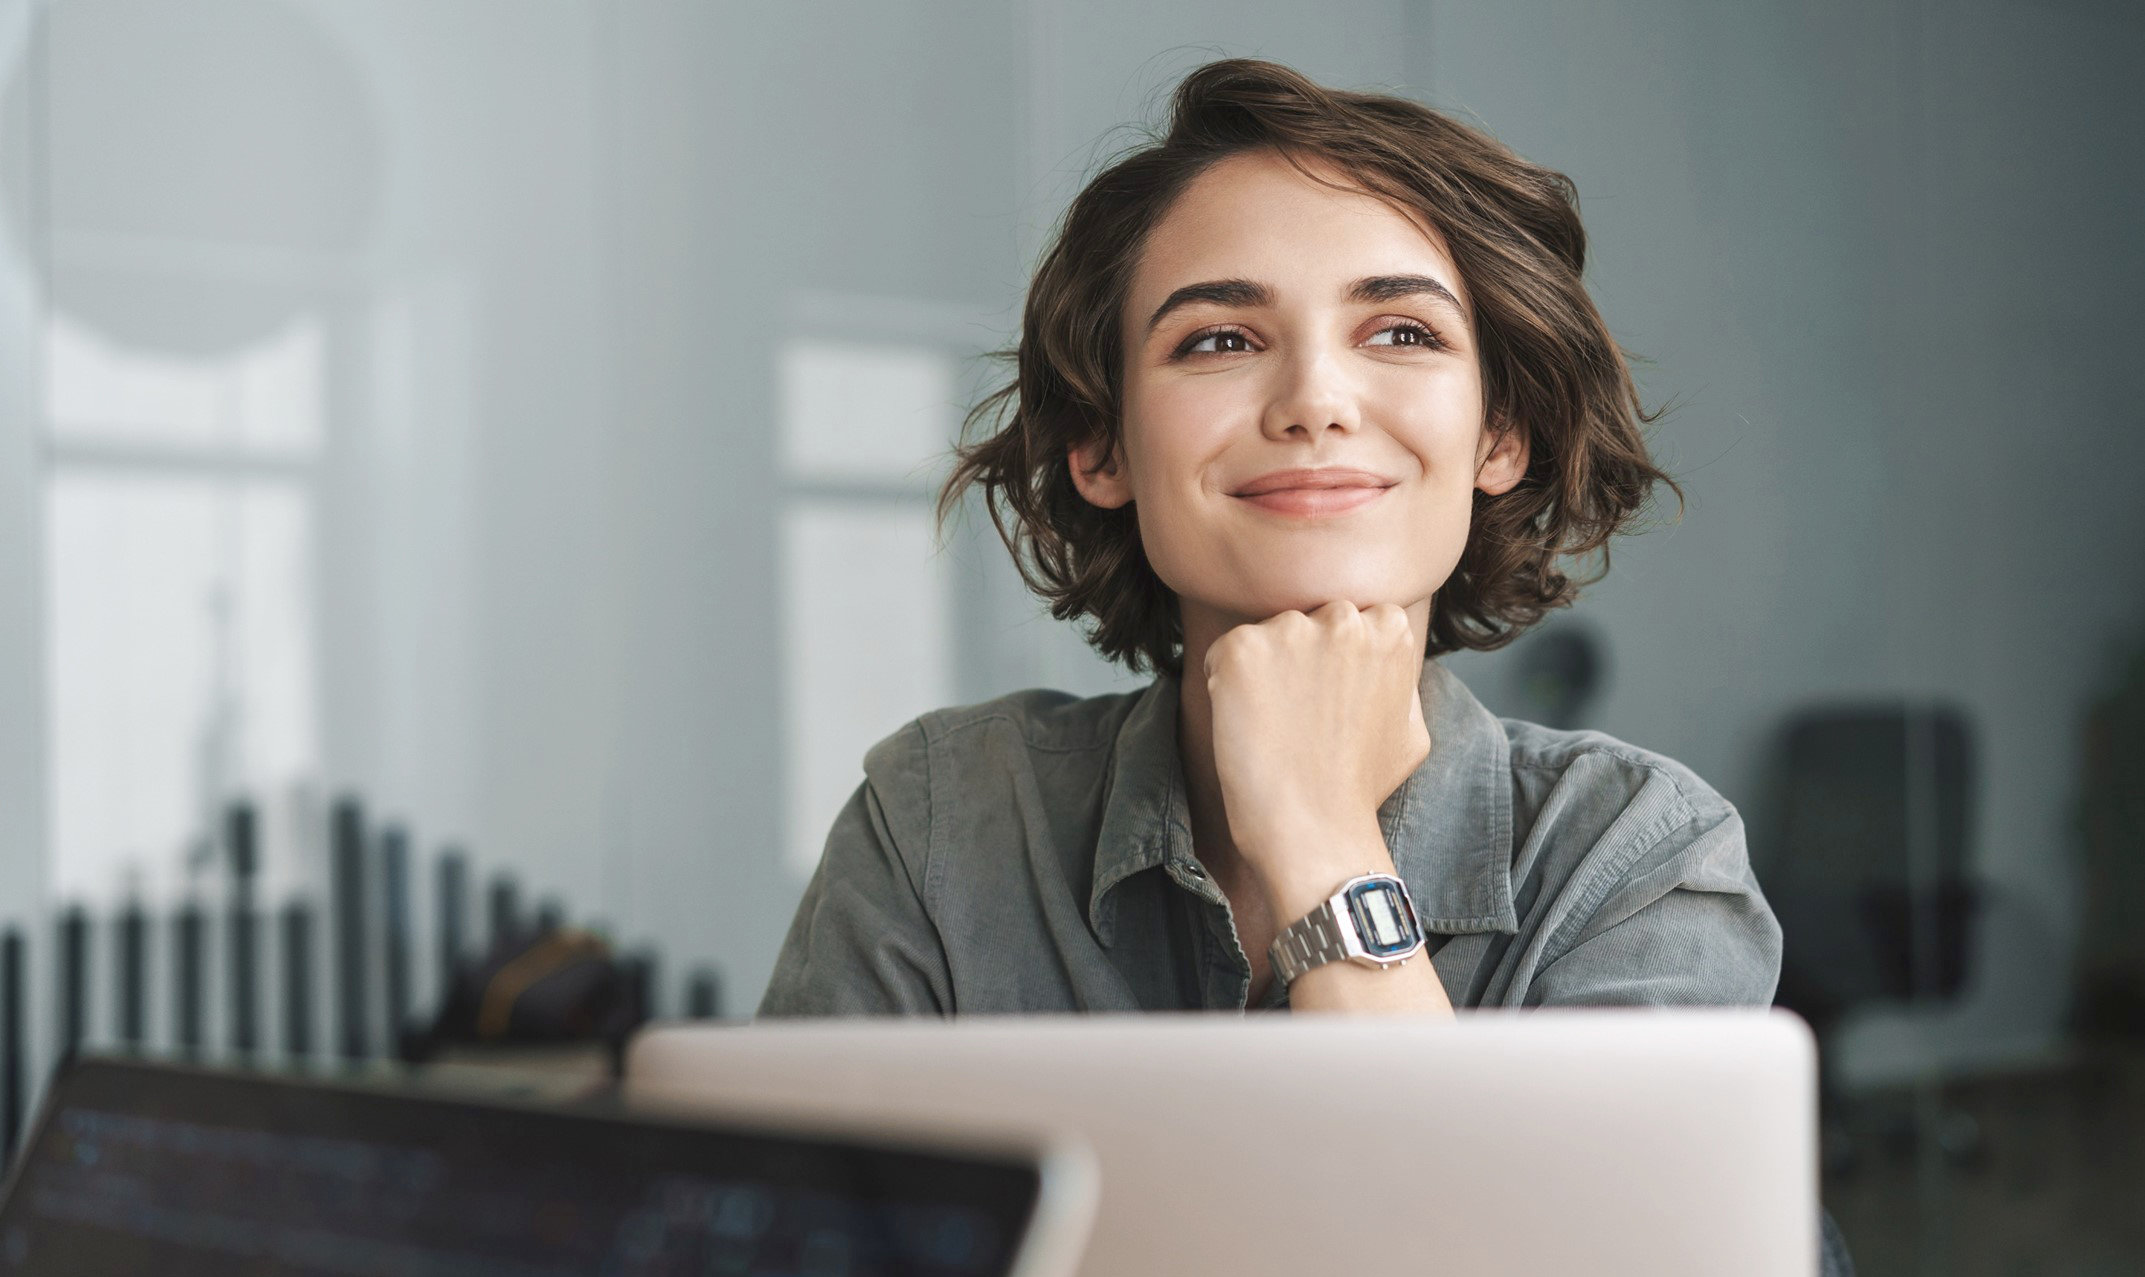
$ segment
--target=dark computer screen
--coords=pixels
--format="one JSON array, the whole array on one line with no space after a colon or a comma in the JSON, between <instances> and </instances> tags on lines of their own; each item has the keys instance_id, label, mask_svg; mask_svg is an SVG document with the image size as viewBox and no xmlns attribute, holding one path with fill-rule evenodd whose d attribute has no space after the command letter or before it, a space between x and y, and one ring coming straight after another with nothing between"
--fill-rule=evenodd
<instances>
[{"instance_id":1,"label":"dark computer screen","mask_svg":"<svg viewBox=\"0 0 2145 1277\"><path fill-rule=\"evenodd\" d=\"M57 1079L0 1204L0 1274L487 1274L690 1274L974 1277L1005 1272L1036 1203L1040 1174L1033 1164L927 1153L766 1130L662 1123L613 1115L453 1100L368 1088L114 1060L83 1059Z\"/></svg>"}]
</instances>

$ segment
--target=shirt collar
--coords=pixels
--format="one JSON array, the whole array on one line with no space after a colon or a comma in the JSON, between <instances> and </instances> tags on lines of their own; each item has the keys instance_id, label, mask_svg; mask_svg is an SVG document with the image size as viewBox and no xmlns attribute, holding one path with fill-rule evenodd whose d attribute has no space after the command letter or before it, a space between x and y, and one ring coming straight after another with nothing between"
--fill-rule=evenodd
<instances>
[{"instance_id":1,"label":"shirt collar","mask_svg":"<svg viewBox=\"0 0 2145 1277\"><path fill-rule=\"evenodd\" d=\"M1511 882L1513 827L1509 742L1503 727L1456 677L1435 660L1425 660L1417 688L1432 744L1429 756L1379 808L1381 829L1425 932L1518 931ZM1165 672L1143 689L1118 729L1109 767L1089 905L1089 924L1104 944L1111 943L1114 888L1133 874L1165 863L1187 869L1196 861L1177 734L1179 682Z\"/></svg>"}]
</instances>

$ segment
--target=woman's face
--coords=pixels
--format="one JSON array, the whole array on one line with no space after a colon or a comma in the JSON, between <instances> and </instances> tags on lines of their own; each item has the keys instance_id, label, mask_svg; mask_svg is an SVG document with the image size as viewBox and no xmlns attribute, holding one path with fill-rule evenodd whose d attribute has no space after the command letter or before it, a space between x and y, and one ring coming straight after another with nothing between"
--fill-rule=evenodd
<instances>
[{"instance_id":1,"label":"woman's face","mask_svg":"<svg viewBox=\"0 0 2145 1277\"><path fill-rule=\"evenodd\" d=\"M1401 604L1420 620L1460 557L1469 529L1473 490L1507 491L1526 470L1524 431L1485 431L1484 398L1467 294L1437 232L1371 195L1313 183L1275 152L1243 153L1218 162L1188 187L1142 247L1123 316L1123 454L1107 459L1099 442L1071 450L1069 460L1083 496L1106 508L1133 501L1146 554L1157 575L1180 597L1187 642L1293 609L1308 612L1329 601ZM1366 486L1288 490L1254 498L1243 489L1280 471L1350 469Z\"/></svg>"}]
</instances>

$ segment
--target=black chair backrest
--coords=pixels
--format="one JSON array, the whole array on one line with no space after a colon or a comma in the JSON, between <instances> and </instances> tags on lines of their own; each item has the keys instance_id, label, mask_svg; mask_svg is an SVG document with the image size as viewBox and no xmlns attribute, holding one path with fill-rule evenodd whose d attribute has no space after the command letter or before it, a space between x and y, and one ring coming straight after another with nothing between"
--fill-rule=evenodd
<instances>
[{"instance_id":1,"label":"black chair backrest","mask_svg":"<svg viewBox=\"0 0 2145 1277\"><path fill-rule=\"evenodd\" d=\"M1759 879L1787 933L1781 996L1813 1003L1804 1013L1814 1019L1864 1000L1953 996L1966 979L1973 922L1982 898L1969 864L1974 756L1968 722L1955 708L1892 703L1813 708L1790 717L1780 737L1773 818L1752 846Z\"/></svg>"},{"instance_id":2,"label":"black chair backrest","mask_svg":"<svg viewBox=\"0 0 2145 1277\"><path fill-rule=\"evenodd\" d=\"M1969 878L1969 815L1973 758L1964 716L1951 707L1912 707L1900 704L1804 711L1791 718L1784 730L1779 819L1767 866L1767 880L1832 888L1907 888L1924 873L1937 882Z\"/></svg>"}]
</instances>

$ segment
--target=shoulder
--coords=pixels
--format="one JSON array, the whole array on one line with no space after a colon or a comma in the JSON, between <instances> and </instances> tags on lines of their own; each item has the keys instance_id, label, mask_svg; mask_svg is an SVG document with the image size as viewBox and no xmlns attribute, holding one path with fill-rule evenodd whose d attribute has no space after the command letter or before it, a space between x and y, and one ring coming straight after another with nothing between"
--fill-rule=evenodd
<instances>
[{"instance_id":1,"label":"shoulder","mask_svg":"<svg viewBox=\"0 0 2145 1277\"><path fill-rule=\"evenodd\" d=\"M1732 804L1690 768L1671 757L1598 731L1556 729L1520 719L1498 719L1505 732L1515 782L1523 787L1547 783L1598 792L1603 799L1631 801L1644 794L1666 812L1691 817L1717 817L1734 812Z\"/></svg>"},{"instance_id":2,"label":"shoulder","mask_svg":"<svg viewBox=\"0 0 2145 1277\"><path fill-rule=\"evenodd\" d=\"M1141 690L1082 697L1056 689L1028 688L976 703L934 709L918 716L872 746L865 758L866 775L893 778L934 760L972 762L997 754L1107 752Z\"/></svg>"},{"instance_id":3,"label":"shoulder","mask_svg":"<svg viewBox=\"0 0 2145 1277\"><path fill-rule=\"evenodd\" d=\"M942 800L986 788L1006 778L1042 768L1056 772L1067 759L1090 756L1098 770L1114 746L1119 730L1144 689L1085 697L1054 689L1028 688L979 702L935 709L915 717L869 747L863 760L866 779L884 803L900 805L923 817L934 793Z\"/></svg>"},{"instance_id":4,"label":"shoulder","mask_svg":"<svg viewBox=\"0 0 2145 1277\"><path fill-rule=\"evenodd\" d=\"M1594 891L1605 891L1610 883L1659 872L1685 887L1742 892L1754 889L1740 813L1735 805L1686 765L1666 755L1594 730L1562 730L1514 719L1500 719L1509 743L1514 801L1515 861L1549 869L1552 861L1565 860L1575 879L1590 880Z\"/></svg>"},{"instance_id":5,"label":"shoulder","mask_svg":"<svg viewBox=\"0 0 2145 1277\"><path fill-rule=\"evenodd\" d=\"M1526 904L1521 929L1528 933L1521 996L1528 1004L1765 1005L1774 995L1782 950L1782 931L1749 865L1742 818L1733 804L1687 766L1667 756L1597 732L1557 730L1514 720L1502 720L1511 745L1514 839L1513 877Z\"/></svg>"},{"instance_id":6,"label":"shoulder","mask_svg":"<svg viewBox=\"0 0 2145 1277\"><path fill-rule=\"evenodd\" d=\"M1122 725L1139 698L1139 691L1083 697L1052 689L1029 688L975 703L941 708L916 716L869 748L864 759L865 782L885 814L889 836L930 902L940 900L952 879L970 891L989 892L990 881L978 868L1021 861L1007 849L1045 844L1074 859L1093 838L1072 826L1093 819Z\"/></svg>"}]
</instances>

